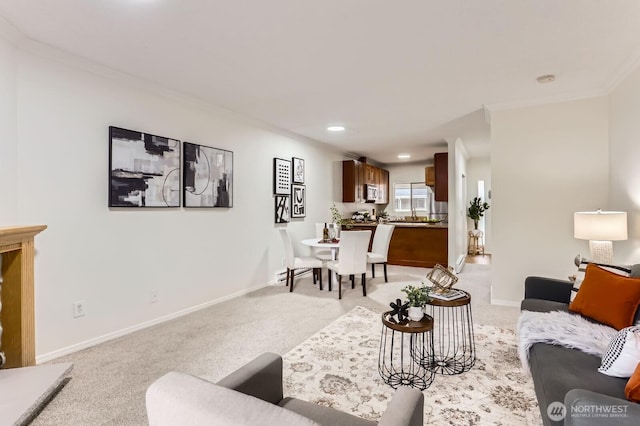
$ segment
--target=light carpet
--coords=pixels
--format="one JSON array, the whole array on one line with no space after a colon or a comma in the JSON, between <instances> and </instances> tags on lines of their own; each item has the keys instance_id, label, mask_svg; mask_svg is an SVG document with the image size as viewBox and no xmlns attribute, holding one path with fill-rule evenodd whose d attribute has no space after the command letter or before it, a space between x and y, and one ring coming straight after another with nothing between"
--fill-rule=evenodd
<instances>
[{"instance_id":1,"label":"light carpet","mask_svg":"<svg viewBox=\"0 0 640 426\"><path fill-rule=\"evenodd\" d=\"M378 420L396 391L384 383L378 373L378 361L381 325L380 314L359 306L317 333L289 352L284 357L284 394L341 410L367 419ZM520 363L517 353L515 333L510 329L474 324L477 359L475 366L469 371L456 376L436 375L434 382L423 392L425 396L425 424L434 425L540 425L541 421L531 379L520 368Z\"/></svg>"}]
</instances>

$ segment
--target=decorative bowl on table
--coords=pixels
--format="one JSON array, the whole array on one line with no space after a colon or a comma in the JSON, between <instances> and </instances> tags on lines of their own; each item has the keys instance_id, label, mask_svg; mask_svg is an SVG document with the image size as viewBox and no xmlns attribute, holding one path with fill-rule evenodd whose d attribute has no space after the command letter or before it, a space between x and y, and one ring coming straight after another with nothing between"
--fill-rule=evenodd
<instances>
[{"instance_id":1,"label":"decorative bowl on table","mask_svg":"<svg viewBox=\"0 0 640 426\"><path fill-rule=\"evenodd\" d=\"M428 218L424 218L423 221L428 224L433 225L439 223L443 221L443 219Z\"/></svg>"}]
</instances>

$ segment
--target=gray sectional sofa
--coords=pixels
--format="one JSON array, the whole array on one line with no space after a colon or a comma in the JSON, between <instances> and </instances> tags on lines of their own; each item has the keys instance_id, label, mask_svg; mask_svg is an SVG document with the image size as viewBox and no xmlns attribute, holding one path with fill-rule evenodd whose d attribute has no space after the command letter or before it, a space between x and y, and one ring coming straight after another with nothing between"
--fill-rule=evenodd
<instances>
[{"instance_id":1,"label":"gray sectional sofa","mask_svg":"<svg viewBox=\"0 0 640 426\"><path fill-rule=\"evenodd\" d=\"M640 404L628 401L625 397L625 387L628 379L612 377L598 372L602 358L578 350L544 343L534 343L529 352L529 364L544 425L573 425L577 426L624 425L635 426L640 425ZM568 311L573 284L567 281L538 277L528 277L525 282L525 297L521 304L521 310L541 312L560 311ZM564 402L566 410L564 420L553 421L548 414L547 409L554 402ZM638 311L636 318L640 315Z\"/></svg>"}]
</instances>

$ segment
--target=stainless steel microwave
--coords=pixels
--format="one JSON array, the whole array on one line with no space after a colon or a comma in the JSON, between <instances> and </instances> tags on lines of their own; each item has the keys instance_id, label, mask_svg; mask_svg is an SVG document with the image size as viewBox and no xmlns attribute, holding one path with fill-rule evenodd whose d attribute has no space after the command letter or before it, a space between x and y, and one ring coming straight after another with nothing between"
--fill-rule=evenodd
<instances>
[{"instance_id":1,"label":"stainless steel microwave","mask_svg":"<svg viewBox=\"0 0 640 426\"><path fill-rule=\"evenodd\" d=\"M375 202L377 198L378 194L378 189L377 185L369 184L365 184L365 201L368 202Z\"/></svg>"}]
</instances>

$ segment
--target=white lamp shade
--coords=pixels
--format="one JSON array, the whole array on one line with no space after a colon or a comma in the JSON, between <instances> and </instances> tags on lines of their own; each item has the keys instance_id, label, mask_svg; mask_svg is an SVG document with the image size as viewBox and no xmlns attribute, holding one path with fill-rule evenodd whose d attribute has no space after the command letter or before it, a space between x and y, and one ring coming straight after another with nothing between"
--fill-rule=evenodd
<instances>
[{"instance_id":1,"label":"white lamp shade","mask_svg":"<svg viewBox=\"0 0 640 426\"><path fill-rule=\"evenodd\" d=\"M589 240L610 241L627 240L627 212L605 211L598 211L589 212L574 212L574 237L578 239Z\"/></svg>"}]
</instances>

